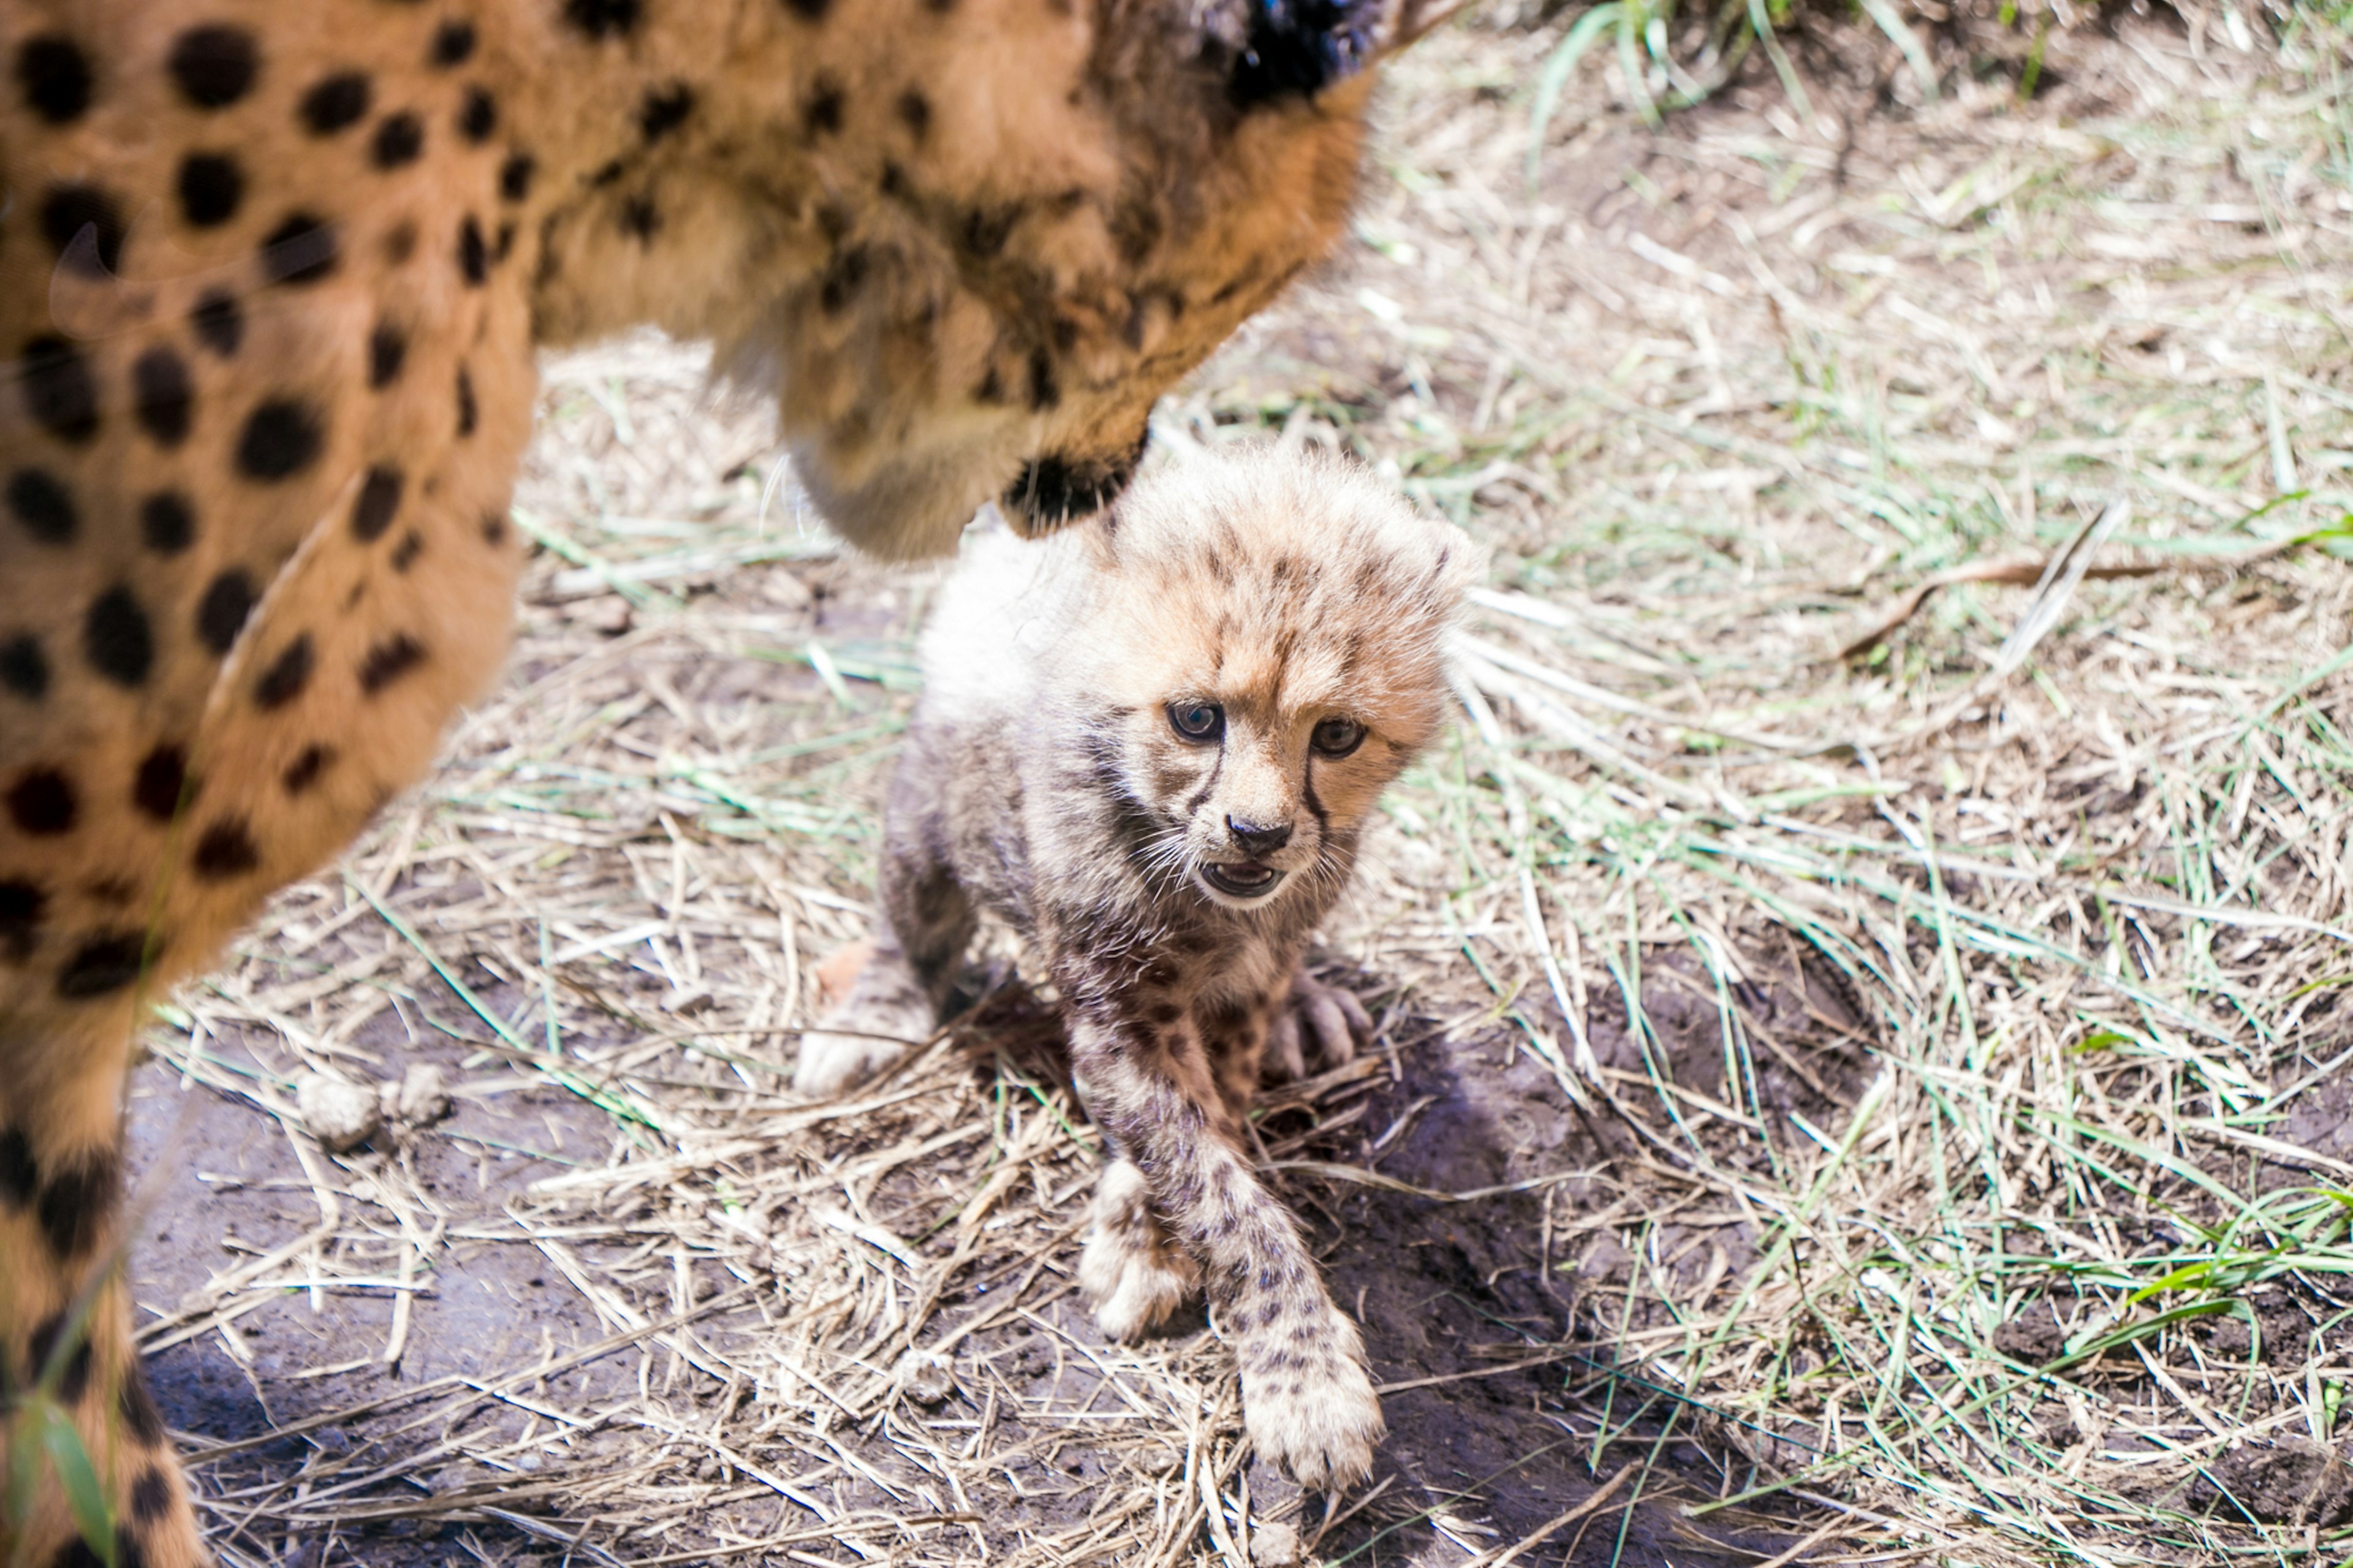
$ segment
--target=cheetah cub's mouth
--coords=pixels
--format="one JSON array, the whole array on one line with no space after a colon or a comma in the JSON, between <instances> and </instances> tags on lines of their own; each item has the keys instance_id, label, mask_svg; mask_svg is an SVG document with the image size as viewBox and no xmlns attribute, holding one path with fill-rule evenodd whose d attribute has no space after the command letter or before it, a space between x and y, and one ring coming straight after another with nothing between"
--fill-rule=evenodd
<instances>
[{"instance_id":1,"label":"cheetah cub's mouth","mask_svg":"<svg viewBox=\"0 0 2353 1568\"><path fill-rule=\"evenodd\" d=\"M1288 874L1284 871L1253 859L1229 863L1206 862L1198 868L1201 879L1214 892L1232 900L1253 905L1271 896Z\"/></svg>"}]
</instances>

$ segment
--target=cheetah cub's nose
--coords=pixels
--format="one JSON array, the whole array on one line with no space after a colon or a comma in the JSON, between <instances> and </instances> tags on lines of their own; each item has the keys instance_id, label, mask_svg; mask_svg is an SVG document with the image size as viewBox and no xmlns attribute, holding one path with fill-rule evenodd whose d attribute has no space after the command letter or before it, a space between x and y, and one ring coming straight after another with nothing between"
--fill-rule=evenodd
<instances>
[{"instance_id":1,"label":"cheetah cub's nose","mask_svg":"<svg viewBox=\"0 0 2353 1568\"><path fill-rule=\"evenodd\" d=\"M1284 847L1293 836L1293 826L1287 823L1272 826L1261 826L1229 815L1226 818L1226 826L1236 847L1253 857L1268 854Z\"/></svg>"}]
</instances>

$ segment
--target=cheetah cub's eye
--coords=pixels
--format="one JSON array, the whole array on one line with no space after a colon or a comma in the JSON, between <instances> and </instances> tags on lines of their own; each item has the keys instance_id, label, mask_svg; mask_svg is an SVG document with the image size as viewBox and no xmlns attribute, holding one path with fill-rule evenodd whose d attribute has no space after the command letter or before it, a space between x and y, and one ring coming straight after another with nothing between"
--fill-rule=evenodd
<instances>
[{"instance_id":1,"label":"cheetah cub's eye","mask_svg":"<svg viewBox=\"0 0 2353 1568\"><path fill-rule=\"evenodd\" d=\"M1221 738L1225 725L1225 717L1222 708L1216 704L1193 701L1178 701L1169 705L1167 711L1172 726L1179 736L1188 741L1206 743Z\"/></svg>"},{"instance_id":2,"label":"cheetah cub's eye","mask_svg":"<svg viewBox=\"0 0 2353 1568\"><path fill-rule=\"evenodd\" d=\"M1360 746L1367 732L1364 725L1352 720L1342 718L1331 718L1320 721L1312 732L1311 744L1319 754L1335 759L1347 756Z\"/></svg>"}]
</instances>

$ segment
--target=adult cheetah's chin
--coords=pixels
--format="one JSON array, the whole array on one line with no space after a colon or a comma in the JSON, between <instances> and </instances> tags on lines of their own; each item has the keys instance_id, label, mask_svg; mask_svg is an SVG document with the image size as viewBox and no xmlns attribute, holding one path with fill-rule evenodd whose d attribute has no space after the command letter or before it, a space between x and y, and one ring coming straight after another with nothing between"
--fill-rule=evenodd
<instances>
[{"instance_id":1,"label":"adult cheetah's chin","mask_svg":"<svg viewBox=\"0 0 2353 1568\"><path fill-rule=\"evenodd\" d=\"M857 482L847 482L814 445L799 445L791 453L795 477L826 523L848 543L867 554L887 561L915 561L954 554L965 523L1003 488L1003 473L1013 466L989 448L963 448L904 458L870 472Z\"/></svg>"}]
</instances>

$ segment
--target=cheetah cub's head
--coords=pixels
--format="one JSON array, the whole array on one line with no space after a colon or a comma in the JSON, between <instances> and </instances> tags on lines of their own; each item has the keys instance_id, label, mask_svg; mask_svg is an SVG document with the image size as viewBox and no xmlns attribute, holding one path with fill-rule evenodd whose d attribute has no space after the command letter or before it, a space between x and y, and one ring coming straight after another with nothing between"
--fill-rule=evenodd
<instances>
[{"instance_id":1,"label":"cheetah cub's head","mask_svg":"<svg viewBox=\"0 0 2353 1568\"><path fill-rule=\"evenodd\" d=\"M1123 792L1147 822L1146 868L1163 889L1185 884L1217 905L1247 910L1294 897L1327 903L1341 889L1375 800L1434 732L1445 710L1444 637L1482 563L1482 552L1456 527L1423 517L1364 469L1333 458L1263 450L1169 465L1142 480L1087 536L1102 584L1083 613L1082 658L1072 662L1103 698Z\"/></svg>"}]
</instances>

